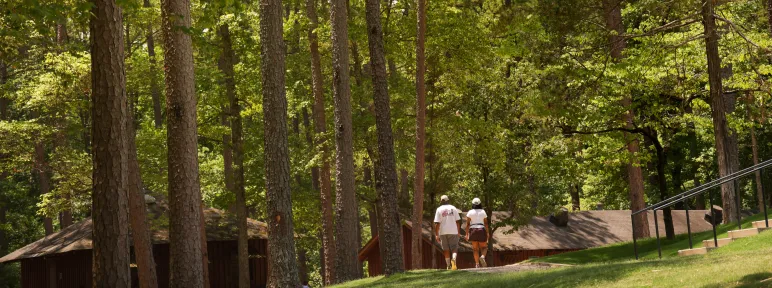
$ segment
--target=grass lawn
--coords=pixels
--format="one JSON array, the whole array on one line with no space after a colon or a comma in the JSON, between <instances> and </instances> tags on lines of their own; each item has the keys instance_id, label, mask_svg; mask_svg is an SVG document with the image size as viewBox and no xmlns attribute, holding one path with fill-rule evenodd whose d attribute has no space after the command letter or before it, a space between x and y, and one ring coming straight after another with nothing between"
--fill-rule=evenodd
<instances>
[{"instance_id":1,"label":"grass lawn","mask_svg":"<svg viewBox=\"0 0 772 288\"><path fill-rule=\"evenodd\" d=\"M738 240L709 254L687 257L676 257L677 250L688 248L688 239L683 237L663 243L663 260L657 260L656 241L644 240L641 246L643 259L639 261L633 260L631 242L537 259L539 261L577 265L572 267L513 273L487 274L463 271L418 270L388 277L372 277L335 286L340 288L349 287L530 287L772 287L772 231L768 231L756 236ZM695 235L694 243L712 238L712 231ZM730 226L721 226L719 232L725 236L727 231L735 229ZM745 220L746 226L764 216L758 215Z\"/></svg>"}]
</instances>

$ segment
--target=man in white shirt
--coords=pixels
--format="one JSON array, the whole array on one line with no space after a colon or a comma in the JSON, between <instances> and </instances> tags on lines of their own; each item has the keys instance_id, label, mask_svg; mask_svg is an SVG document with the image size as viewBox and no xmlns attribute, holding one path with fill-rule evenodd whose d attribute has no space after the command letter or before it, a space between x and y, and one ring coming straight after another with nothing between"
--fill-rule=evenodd
<instances>
[{"instance_id":1,"label":"man in white shirt","mask_svg":"<svg viewBox=\"0 0 772 288\"><path fill-rule=\"evenodd\" d=\"M460 232L461 223L460 212L457 208L449 204L449 199L447 195L441 195L441 206L436 210L434 222L434 226L435 235L440 242L448 269L455 270L457 269L456 261ZM451 250L452 252L452 259L451 256Z\"/></svg>"}]
</instances>

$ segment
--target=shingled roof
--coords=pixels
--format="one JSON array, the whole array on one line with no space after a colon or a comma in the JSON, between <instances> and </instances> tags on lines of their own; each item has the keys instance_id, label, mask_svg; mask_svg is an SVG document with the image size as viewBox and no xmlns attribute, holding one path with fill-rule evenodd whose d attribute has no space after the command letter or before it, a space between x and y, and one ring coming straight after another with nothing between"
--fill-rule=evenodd
<instances>
[{"instance_id":1,"label":"shingled roof","mask_svg":"<svg viewBox=\"0 0 772 288\"><path fill-rule=\"evenodd\" d=\"M18 261L24 259L32 258L80 250L92 249L92 220L88 218L63 229L17 250L1 258L0 263ZM206 232L208 241L220 241L233 240L237 238L238 231L235 217L221 210L213 208L205 208L204 213L206 224ZM148 207L151 224L153 244L169 243L168 220L165 213L165 207L158 204L153 204ZM248 218L248 234L250 239L267 239L267 224Z\"/></svg>"},{"instance_id":2,"label":"shingled roof","mask_svg":"<svg viewBox=\"0 0 772 288\"><path fill-rule=\"evenodd\" d=\"M493 248L497 251L532 250L561 250L584 249L621 242L632 241L630 210L598 210L596 211L581 211L570 213L567 227L559 227L549 222L549 217L545 216L532 217L528 224L520 227L514 231L508 226L498 228L492 236L493 240ZM689 214L692 233L711 230L712 226L702 218L708 210L690 210ZM674 227L676 235L687 233L686 214L684 210L673 210L672 215ZM492 218L493 223L508 218L510 212L503 212L495 211ZM423 237L428 240L431 236L430 221L425 220L422 226ZM648 212L650 234L653 238L655 234L654 213ZM660 235L664 238L665 230L662 211L658 215ZM459 248L460 252L471 251L471 244L461 239ZM412 226L411 221L405 221L405 225ZM466 221L466 217L462 217L462 221ZM465 228L464 222L461 230Z\"/></svg>"}]
</instances>

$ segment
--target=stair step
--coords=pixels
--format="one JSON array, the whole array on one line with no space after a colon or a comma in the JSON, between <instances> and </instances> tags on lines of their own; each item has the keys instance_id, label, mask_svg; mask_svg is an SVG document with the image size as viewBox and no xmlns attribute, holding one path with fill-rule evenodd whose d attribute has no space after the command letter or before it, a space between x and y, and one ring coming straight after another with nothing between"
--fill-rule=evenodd
<instances>
[{"instance_id":1,"label":"stair step","mask_svg":"<svg viewBox=\"0 0 772 288\"><path fill-rule=\"evenodd\" d=\"M701 255L707 254L710 251L717 248L712 248L704 247L702 248L686 249L678 251L678 255L681 256Z\"/></svg>"},{"instance_id":2,"label":"stair step","mask_svg":"<svg viewBox=\"0 0 772 288\"><path fill-rule=\"evenodd\" d=\"M766 221L762 220L763 221L757 221L753 222L753 227L756 228L767 228ZM772 218L770 221L770 227L772 227Z\"/></svg>"},{"instance_id":3,"label":"stair step","mask_svg":"<svg viewBox=\"0 0 772 288\"><path fill-rule=\"evenodd\" d=\"M747 229L728 231L729 238L735 239L744 238L757 235L761 232L771 228L751 228Z\"/></svg>"},{"instance_id":4,"label":"stair step","mask_svg":"<svg viewBox=\"0 0 772 288\"><path fill-rule=\"evenodd\" d=\"M734 240L731 238L724 238L720 239L717 239L718 245L718 247L722 247L732 242ZM703 242L703 246L705 247L712 248L716 248L715 243L713 239L709 239L711 240L704 240Z\"/></svg>"}]
</instances>

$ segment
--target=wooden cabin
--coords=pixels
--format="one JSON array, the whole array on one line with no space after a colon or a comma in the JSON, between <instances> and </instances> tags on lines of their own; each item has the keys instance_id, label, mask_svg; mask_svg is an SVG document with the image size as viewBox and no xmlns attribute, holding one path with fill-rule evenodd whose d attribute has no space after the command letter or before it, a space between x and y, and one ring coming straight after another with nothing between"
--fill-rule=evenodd
<instances>
[{"instance_id":1,"label":"wooden cabin","mask_svg":"<svg viewBox=\"0 0 772 288\"><path fill-rule=\"evenodd\" d=\"M92 219L87 219L41 239L0 258L0 263L21 262L21 288L81 288L92 287ZM207 208L204 212L206 224L209 277L211 287L238 287L237 231L236 220L233 216L217 209ZM168 221L164 213L165 209L157 204L150 204L148 208L152 229L153 250L159 287L169 287L169 244ZM267 282L267 227L264 223L249 219L248 225L250 263L250 287L265 287ZM133 287L139 287L133 251L131 268Z\"/></svg>"},{"instance_id":2,"label":"wooden cabin","mask_svg":"<svg viewBox=\"0 0 772 288\"><path fill-rule=\"evenodd\" d=\"M560 227L549 221L549 217L532 217L528 224L514 229L510 226L504 226L497 229L492 236L492 250L488 252L487 260L488 266L501 266L513 264L533 258L548 256L621 242L632 241L630 210L595 210L570 213L568 223L565 227ZM432 229L428 220L422 224L423 251L423 269L445 269L445 262L440 245L431 241ZM382 274L379 241L376 235L362 247L358 256L361 262L368 261L368 275L373 276ZM471 244L461 238L457 259L457 265L459 269L475 268ZM702 217L708 210L689 210L692 233L711 230L712 226ZM405 268L411 270L411 240L412 234L410 221L404 221L402 228ZM672 215L676 234L683 234L687 232L686 215L684 210L673 210ZM493 224L509 217L510 213L495 211L492 218ZM664 237L665 231L662 212L658 211L660 236ZM649 223L652 238L655 234L654 215L649 211ZM462 233L466 224L462 222ZM462 213L462 221L467 220Z\"/></svg>"}]
</instances>

